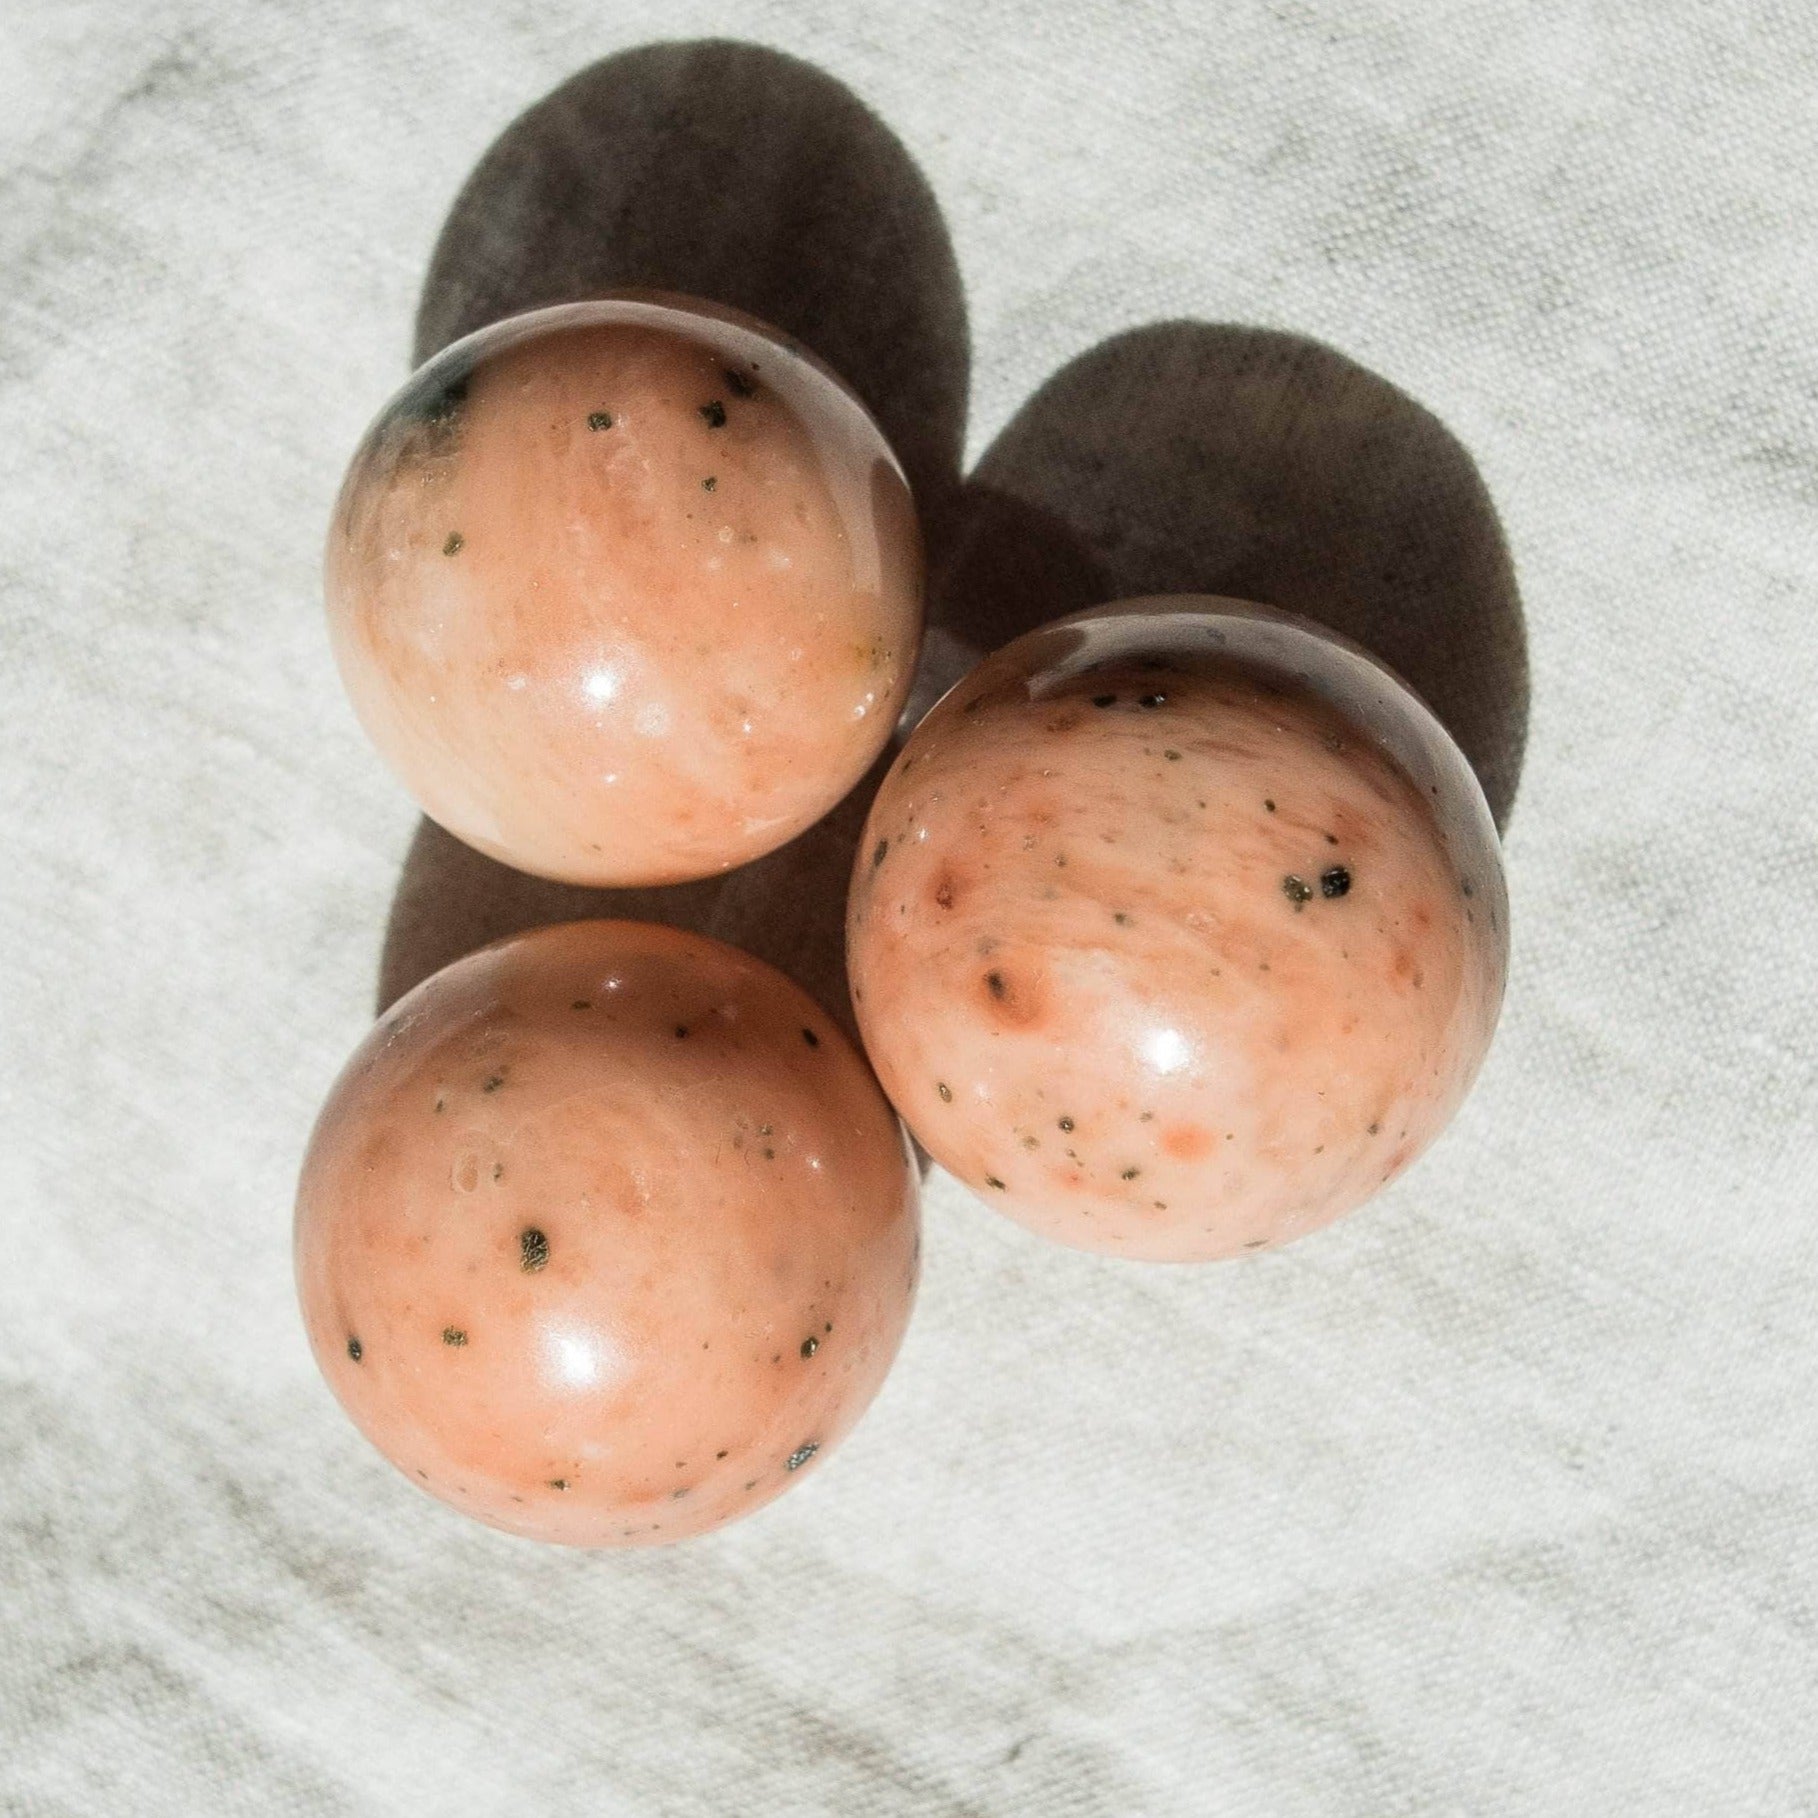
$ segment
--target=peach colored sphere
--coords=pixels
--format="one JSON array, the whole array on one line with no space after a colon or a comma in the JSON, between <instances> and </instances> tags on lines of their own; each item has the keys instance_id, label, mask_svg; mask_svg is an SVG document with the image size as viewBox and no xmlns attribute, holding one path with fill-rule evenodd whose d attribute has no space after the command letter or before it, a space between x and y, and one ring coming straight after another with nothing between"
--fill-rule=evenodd
<instances>
[{"instance_id":1,"label":"peach colored sphere","mask_svg":"<svg viewBox=\"0 0 1818 1818\"><path fill-rule=\"evenodd\" d=\"M1057 1242L1135 1258L1195 1262L1280 1245L1346 1213L1405 1168L1442 1129L1468 1090L1493 1035L1507 964L1507 901L1494 823L1468 763L1421 701L1371 656L1306 621L1244 602L1185 597L1128 602L1059 621L1007 645L950 692L917 728L875 800L856 867L847 932L855 1011L880 1081L929 1153L994 1206Z\"/></svg>"},{"instance_id":2,"label":"peach colored sphere","mask_svg":"<svg viewBox=\"0 0 1818 1818\"><path fill-rule=\"evenodd\" d=\"M871 1402L895 1357L909 1315L920 1257L917 1188L900 1127L861 1058L820 1009L773 968L716 941L649 924L583 921L516 936L451 965L398 1002L354 1053L320 1114L304 1164L296 1213L295 1262L307 1330L322 1373L363 1434L414 1483L480 1521L528 1537L588 1547L661 1543L710 1530L769 1501L825 1458Z\"/></svg>"},{"instance_id":3,"label":"peach colored sphere","mask_svg":"<svg viewBox=\"0 0 1818 1818\"><path fill-rule=\"evenodd\" d=\"M883 747L909 690L922 624L920 539L906 480L873 420L826 367L764 325L731 311L677 297L630 295L517 316L460 341L420 369L368 430L339 493L327 550L327 599L334 654L366 732L433 819L489 856L535 874L596 886L665 883L709 875L761 856L817 821L856 783Z\"/></svg>"}]
</instances>

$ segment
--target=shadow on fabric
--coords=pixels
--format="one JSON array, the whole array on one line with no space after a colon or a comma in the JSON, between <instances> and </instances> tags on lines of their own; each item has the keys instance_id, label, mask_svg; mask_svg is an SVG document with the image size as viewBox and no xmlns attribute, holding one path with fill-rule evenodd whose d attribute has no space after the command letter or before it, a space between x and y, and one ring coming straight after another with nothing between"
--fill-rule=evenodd
<instances>
[{"instance_id":1,"label":"shadow on fabric","mask_svg":"<svg viewBox=\"0 0 1818 1818\"><path fill-rule=\"evenodd\" d=\"M433 255L416 324L419 361L465 333L523 310L631 286L670 289L736 305L795 335L843 374L879 421L914 484L928 546L930 639L906 725L979 656L1052 617L1113 599L1160 592L1220 593L1290 608L1343 632L1396 668L1426 698L1475 766L1499 825L1506 823L1519 777L1529 704L1526 645L1519 595L1498 518L1468 452L1430 413L1381 378L1321 343L1280 332L1185 321L1146 326L1104 342L1064 367L1011 421L964 484L959 477L969 375L966 316L954 255L930 187L888 128L836 81L802 62L752 45L706 42L649 46L593 65L518 118L484 156L456 201ZM779 966L852 1032L843 953L844 893L866 811L894 752L890 751L828 818L764 860L695 884L626 890L588 890L529 877L474 852L425 819L411 844L390 913L377 990L381 1010L441 967L496 938L545 923L598 915L661 921L728 940Z\"/></svg>"},{"instance_id":2,"label":"shadow on fabric","mask_svg":"<svg viewBox=\"0 0 1818 1818\"><path fill-rule=\"evenodd\" d=\"M972 474L936 579L931 615L983 653L1063 612L1099 600L1172 593L1215 593L1293 609L1354 639L1397 670L1432 707L1474 766L1500 828L1512 806L1524 751L1529 693L1524 622L1512 566L1494 506L1469 454L1437 418L1386 381L1334 350L1305 336L1185 321L1145 326L1098 345L1050 379L998 437ZM1070 569L1057 575L1044 540L1062 526Z\"/></svg>"}]
</instances>

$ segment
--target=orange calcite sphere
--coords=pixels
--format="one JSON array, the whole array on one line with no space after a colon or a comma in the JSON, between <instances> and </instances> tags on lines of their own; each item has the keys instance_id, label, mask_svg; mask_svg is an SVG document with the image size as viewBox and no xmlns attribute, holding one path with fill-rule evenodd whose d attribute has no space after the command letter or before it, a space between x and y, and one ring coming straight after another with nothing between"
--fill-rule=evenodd
<instances>
[{"instance_id":1,"label":"orange calcite sphere","mask_svg":"<svg viewBox=\"0 0 1818 1818\"><path fill-rule=\"evenodd\" d=\"M1279 1245L1341 1216L1405 1168L1440 1132L1468 1090L1493 1035L1507 966L1507 903L1497 835L1474 773L1436 719L1396 677L1354 645L1291 615L1226 599L1172 598L1130 602L1065 619L1005 646L944 697L911 737L874 802L856 866L847 930L857 1020L881 1082L928 1152L997 1208L1061 1243L1142 1259L1200 1261Z\"/></svg>"},{"instance_id":2,"label":"orange calcite sphere","mask_svg":"<svg viewBox=\"0 0 1818 1818\"><path fill-rule=\"evenodd\" d=\"M896 1354L911 1309L919 1258L917 1185L899 1125L862 1059L820 1009L773 968L717 941L643 923L582 921L514 937L453 964L398 1002L355 1052L321 1113L304 1164L296 1212L295 1263L308 1334L323 1374L359 1428L410 1480L476 1519L527 1537L586 1546L654 1544L704 1532L765 1504L825 1458L871 1402Z\"/></svg>"},{"instance_id":3,"label":"orange calcite sphere","mask_svg":"<svg viewBox=\"0 0 1818 1818\"><path fill-rule=\"evenodd\" d=\"M353 460L335 509L327 553L327 603L335 655L359 719L430 817L490 856L534 874L591 885L663 884L717 873L771 851L818 820L855 784L884 745L907 694L921 635L922 550L903 472L865 409L825 367L774 331L733 311L670 296L629 295L537 311L479 331L428 362L378 416Z\"/></svg>"}]
</instances>

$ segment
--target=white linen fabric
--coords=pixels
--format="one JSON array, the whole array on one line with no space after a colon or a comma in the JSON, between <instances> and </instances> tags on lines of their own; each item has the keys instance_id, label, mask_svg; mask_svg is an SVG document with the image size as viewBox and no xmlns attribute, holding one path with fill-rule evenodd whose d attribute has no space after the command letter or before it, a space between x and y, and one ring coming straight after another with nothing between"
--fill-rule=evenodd
<instances>
[{"instance_id":1,"label":"white linen fabric","mask_svg":"<svg viewBox=\"0 0 1818 1818\"><path fill-rule=\"evenodd\" d=\"M1808 7L1596 0L672 0L11 2L0 16L0 700L4 705L0 998L0 1811L32 1818L528 1814L1383 1818L1818 1813L1818 1067L1818 14ZM614 64L451 226L420 330L430 345L506 301L599 275L723 275L822 324L918 470L947 614L1069 605L1136 582L1281 581L1346 597L1454 603L1457 621L1399 634L1506 798L1530 686L1527 758L1507 837L1516 946L1504 1025L1475 1095L1433 1153L1364 1213L1276 1256L1198 1271L1123 1266L1041 1245L938 1176L928 1185L925 1286L901 1361L870 1416L827 1466L753 1521L669 1552L577 1555L496 1537L421 1497L360 1441L316 1376L292 1301L289 1198L314 1107L372 1015L379 957L414 972L537 910L444 850L392 909L417 816L361 737L334 678L318 600L318 549L342 461L409 361L419 294L456 194L512 120L600 60L664 41L716 38L763 48ZM774 907L736 880L706 920L757 946ZM1217 553L1246 503L1273 555ZM1493 529L1498 517L1520 582L1528 668ZM1389 511L1390 562L1342 528Z\"/></svg>"}]
</instances>

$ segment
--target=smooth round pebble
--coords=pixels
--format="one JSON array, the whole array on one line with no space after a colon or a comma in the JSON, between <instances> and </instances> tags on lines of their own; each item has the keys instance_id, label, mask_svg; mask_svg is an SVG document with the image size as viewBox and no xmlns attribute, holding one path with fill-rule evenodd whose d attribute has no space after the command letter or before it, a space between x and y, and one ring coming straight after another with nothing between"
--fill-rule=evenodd
<instances>
[{"instance_id":1,"label":"smooth round pebble","mask_svg":"<svg viewBox=\"0 0 1818 1818\"><path fill-rule=\"evenodd\" d=\"M412 1482L479 1521L523 1536L584 1546L651 1545L701 1533L759 1508L821 1463L869 1405L896 1354L914 1297L919 1255L917 1184L899 1125L861 1057L813 1002L773 968L721 943L660 926L583 921L516 936L453 964L399 1001L354 1053L320 1114L303 1168L295 1221L295 1266L309 1339L328 1383L361 1431Z\"/></svg>"},{"instance_id":2,"label":"smooth round pebble","mask_svg":"<svg viewBox=\"0 0 1818 1818\"><path fill-rule=\"evenodd\" d=\"M922 620L920 538L906 481L881 433L855 397L807 352L751 317L687 298L629 295L533 312L476 332L427 363L382 411L355 454L334 511L325 565L329 624L340 673L365 730L431 818L484 853L530 873L591 885L659 884L706 876L761 856L816 822L858 781L888 739L915 670Z\"/></svg>"},{"instance_id":3,"label":"smooth round pebble","mask_svg":"<svg viewBox=\"0 0 1818 1818\"><path fill-rule=\"evenodd\" d=\"M1007 645L946 695L915 731L876 797L856 864L847 947L856 1014L878 1077L926 1150L997 1209L1063 1244L1138 1258L1192 1262L1267 1249L1333 1221L1396 1177L1444 1128L1477 1074L1497 1021L1507 961L1507 904L1497 833L1471 768L1434 716L1392 673L1356 646L1300 618L1242 602L1197 597L1138 600L1064 619Z\"/></svg>"}]
</instances>

